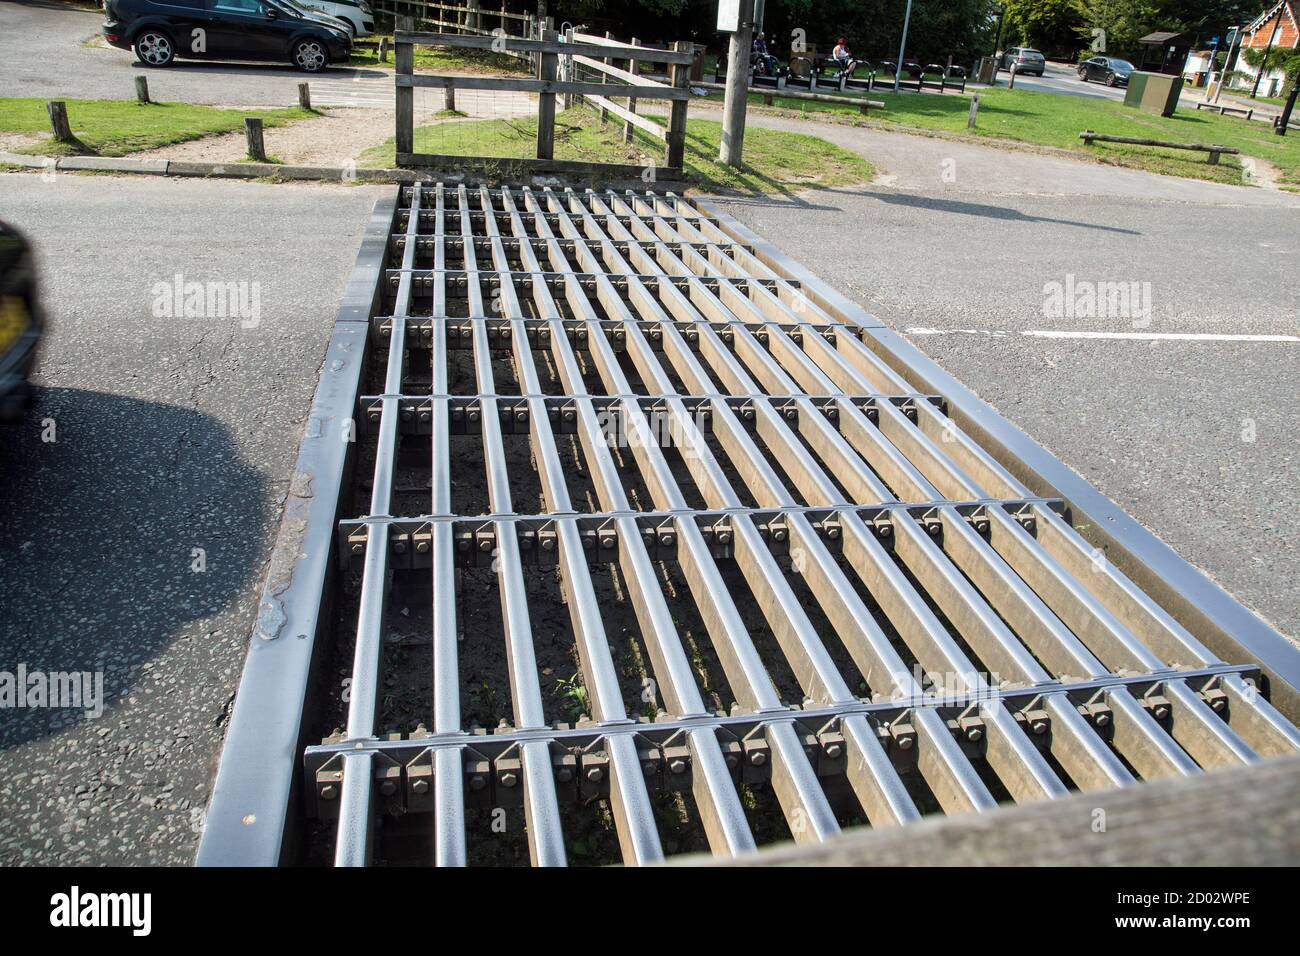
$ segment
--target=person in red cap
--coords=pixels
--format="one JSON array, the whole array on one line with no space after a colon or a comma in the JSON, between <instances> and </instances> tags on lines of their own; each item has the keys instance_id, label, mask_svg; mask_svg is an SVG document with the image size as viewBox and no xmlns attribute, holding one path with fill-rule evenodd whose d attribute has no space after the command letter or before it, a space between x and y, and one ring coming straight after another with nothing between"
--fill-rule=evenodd
<instances>
[{"instance_id":1,"label":"person in red cap","mask_svg":"<svg viewBox=\"0 0 1300 956\"><path fill-rule=\"evenodd\" d=\"M839 37L832 52L832 58L837 62L843 76L851 76L856 68L857 64L850 51L845 37Z\"/></svg>"}]
</instances>

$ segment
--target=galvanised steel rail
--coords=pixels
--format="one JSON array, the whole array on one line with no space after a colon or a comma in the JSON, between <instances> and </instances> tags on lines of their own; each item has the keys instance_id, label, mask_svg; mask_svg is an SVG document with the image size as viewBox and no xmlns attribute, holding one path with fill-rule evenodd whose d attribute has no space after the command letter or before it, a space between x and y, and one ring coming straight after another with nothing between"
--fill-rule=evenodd
<instances>
[{"instance_id":1,"label":"galvanised steel rail","mask_svg":"<svg viewBox=\"0 0 1300 956\"><path fill-rule=\"evenodd\" d=\"M1300 751L1294 716L1300 669L1294 649L885 328L717 210L672 196L437 185L413 185L377 209L332 342L221 766L199 862L377 862L655 862L698 843L725 857L773 840L828 841L846 825L903 825L929 812L962 813L1241 764ZM415 602L428 657L394 650L393 626ZM414 721L393 703L397 667L421 675ZM557 660L574 660L575 679L561 685L581 713L556 715ZM504 686L474 685L499 657ZM348 691L311 691L332 668ZM484 834L518 811L511 839ZM602 828L617 848L592 856ZM485 730L469 712L502 717Z\"/></svg>"}]
</instances>

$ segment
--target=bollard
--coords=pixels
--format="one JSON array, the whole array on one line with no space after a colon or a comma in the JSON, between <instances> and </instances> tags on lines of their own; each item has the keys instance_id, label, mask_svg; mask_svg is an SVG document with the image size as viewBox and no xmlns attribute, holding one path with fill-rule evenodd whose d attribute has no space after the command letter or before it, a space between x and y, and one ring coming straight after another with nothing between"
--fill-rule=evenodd
<instances>
[{"instance_id":1,"label":"bollard","mask_svg":"<svg viewBox=\"0 0 1300 956\"><path fill-rule=\"evenodd\" d=\"M254 117L246 117L245 121L248 157L259 162L266 162L266 156L264 147L262 119Z\"/></svg>"},{"instance_id":2,"label":"bollard","mask_svg":"<svg viewBox=\"0 0 1300 956\"><path fill-rule=\"evenodd\" d=\"M450 80L445 89L445 101L444 108L448 111L456 111L455 88L453 84Z\"/></svg>"},{"instance_id":3,"label":"bollard","mask_svg":"<svg viewBox=\"0 0 1300 956\"><path fill-rule=\"evenodd\" d=\"M973 95L971 103L968 118L967 129L973 129L976 127L976 120L979 104L979 95Z\"/></svg>"},{"instance_id":4,"label":"bollard","mask_svg":"<svg viewBox=\"0 0 1300 956\"><path fill-rule=\"evenodd\" d=\"M137 76L134 81L137 99L140 104L149 104L150 102L147 80L146 76Z\"/></svg>"},{"instance_id":5,"label":"bollard","mask_svg":"<svg viewBox=\"0 0 1300 956\"><path fill-rule=\"evenodd\" d=\"M387 37L381 37L378 46L378 62L387 62L388 49L387 48L388 41Z\"/></svg>"},{"instance_id":6,"label":"bollard","mask_svg":"<svg viewBox=\"0 0 1300 956\"><path fill-rule=\"evenodd\" d=\"M298 99L300 108L304 110L311 111L311 104L309 83L303 82L298 84Z\"/></svg>"},{"instance_id":7,"label":"bollard","mask_svg":"<svg viewBox=\"0 0 1300 956\"><path fill-rule=\"evenodd\" d=\"M47 106L47 111L49 115L54 139L60 142L74 142L64 101L48 101Z\"/></svg>"},{"instance_id":8,"label":"bollard","mask_svg":"<svg viewBox=\"0 0 1300 956\"><path fill-rule=\"evenodd\" d=\"M1009 71L1008 88L1010 90L1014 89L1014 85L1017 72L1017 65L1013 63Z\"/></svg>"}]
</instances>

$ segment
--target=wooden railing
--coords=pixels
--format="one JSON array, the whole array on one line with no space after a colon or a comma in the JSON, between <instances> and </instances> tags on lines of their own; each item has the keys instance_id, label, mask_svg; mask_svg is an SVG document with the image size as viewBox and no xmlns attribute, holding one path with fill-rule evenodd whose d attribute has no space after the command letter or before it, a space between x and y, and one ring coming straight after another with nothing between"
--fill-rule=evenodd
<instances>
[{"instance_id":1,"label":"wooden railing","mask_svg":"<svg viewBox=\"0 0 1300 956\"><path fill-rule=\"evenodd\" d=\"M693 44L679 42L670 50L639 47L580 34L561 40L553 31L543 30L541 39L416 32L401 20L394 35L396 100L396 159L399 166L479 168L509 164L536 171L640 177L652 167L654 178L680 179L683 171L687 112L690 93L687 84ZM414 90L419 87L537 94L536 157L526 159L417 153L414 149ZM563 96L566 108L581 97L594 107L612 114L665 143L665 163L661 166L565 161L554 158L556 96ZM420 45L528 54L537 60L536 77L443 75L414 72L414 48ZM661 83L611 65L611 60L669 64L670 83ZM667 127L635 112L635 100L664 100L670 103ZM600 81L576 79L579 69L599 73ZM627 98L627 107L612 101Z\"/></svg>"}]
</instances>

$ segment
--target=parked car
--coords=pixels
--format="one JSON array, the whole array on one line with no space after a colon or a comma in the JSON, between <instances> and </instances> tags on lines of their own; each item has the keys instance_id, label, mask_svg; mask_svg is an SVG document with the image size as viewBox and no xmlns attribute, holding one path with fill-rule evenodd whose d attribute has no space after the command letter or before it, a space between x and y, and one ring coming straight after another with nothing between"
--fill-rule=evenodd
<instances>
[{"instance_id":1,"label":"parked car","mask_svg":"<svg viewBox=\"0 0 1300 956\"><path fill-rule=\"evenodd\" d=\"M299 5L313 11L319 12L339 20L348 27L353 38L373 35L375 26L374 14L367 0L295 0Z\"/></svg>"},{"instance_id":2,"label":"parked car","mask_svg":"<svg viewBox=\"0 0 1300 956\"><path fill-rule=\"evenodd\" d=\"M1118 58L1098 56L1087 60L1080 64L1078 71L1079 79L1085 81L1100 81L1111 87L1127 86L1131 73L1136 69L1130 62Z\"/></svg>"},{"instance_id":3,"label":"parked car","mask_svg":"<svg viewBox=\"0 0 1300 956\"><path fill-rule=\"evenodd\" d=\"M325 14L311 11L292 0L106 0L103 33L108 44L124 49L133 49L142 64L152 67L166 67L176 58L288 62L307 72L319 72L332 63L347 62L351 51L351 36L348 24Z\"/></svg>"},{"instance_id":4,"label":"parked car","mask_svg":"<svg viewBox=\"0 0 1300 956\"><path fill-rule=\"evenodd\" d=\"M20 233L0 220L0 421L12 421L18 418L30 403L31 395L29 377L35 361L43 328L43 320L38 301L36 279L30 246Z\"/></svg>"},{"instance_id":5,"label":"parked car","mask_svg":"<svg viewBox=\"0 0 1300 956\"><path fill-rule=\"evenodd\" d=\"M1043 76L1045 68L1045 58L1042 53L1031 48L1011 48L1004 51L999 68L1009 70L1014 66L1018 75L1035 75L1039 77Z\"/></svg>"}]
</instances>

